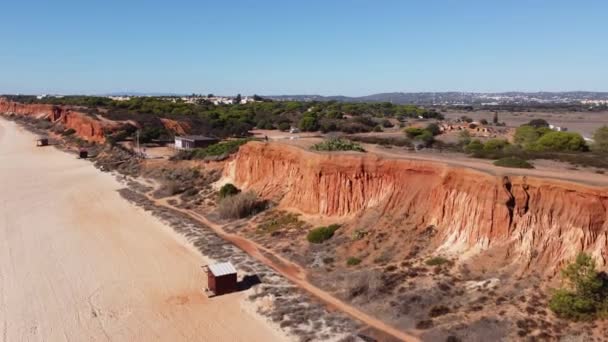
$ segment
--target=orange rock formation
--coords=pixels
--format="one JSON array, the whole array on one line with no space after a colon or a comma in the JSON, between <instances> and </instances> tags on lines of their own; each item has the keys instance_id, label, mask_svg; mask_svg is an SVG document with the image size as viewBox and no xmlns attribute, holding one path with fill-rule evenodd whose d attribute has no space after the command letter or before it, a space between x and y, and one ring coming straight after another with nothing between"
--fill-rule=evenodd
<instances>
[{"instance_id":1,"label":"orange rock formation","mask_svg":"<svg viewBox=\"0 0 608 342\"><path fill-rule=\"evenodd\" d=\"M406 217L421 226L435 225L439 232L443 250L455 253L482 251L499 246L508 246L508 254L528 264L534 259L534 263L556 266L583 250L589 252L604 266L608 255L608 190L546 179L519 177L499 177L487 173L425 161L386 159L370 154L321 154L283 145L252 142L242 147L224 173L239 186L254 190L264 197L275 199L284 207L315 215L354 217L368 209L378 209L387 217Z\"/></svg>"},{"instance_id":2,"label":"orange rock formation","mask_svg":"<svg viewBox=\"0 0 608 342\"><path fill-rule=\"evenodd\" d=\"M120 125L107 121L101 121L92 115L84 113L67 106L59 106L47 104L26 104L10 101L5 98L0 98L0 113L22 115L35 117L39 119L47 119L53 122L61 122L66 129L74 129L76 135L85 140L100 143L105 142L105 138L104 131L110 130Z\"/></svg>"},{"instance_id":3,"label":"orange rock formation","mask_svg":"<svg viewBox=\"0 0 608 342\"><path fill-rule=\"evenodd\" d=\"M178 121L165 118L160 118L161 121L163 125L167 130L176 134L177 135L184 135L188 134L191 130L191 126L188 124L184 122L180 122Z\"/></svg>"}]
</instances>

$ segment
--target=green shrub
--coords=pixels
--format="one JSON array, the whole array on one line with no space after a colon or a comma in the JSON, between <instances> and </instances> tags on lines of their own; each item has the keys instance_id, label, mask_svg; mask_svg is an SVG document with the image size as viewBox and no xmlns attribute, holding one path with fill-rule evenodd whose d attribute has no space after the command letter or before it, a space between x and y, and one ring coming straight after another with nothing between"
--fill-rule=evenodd
<instances>
[{"instance_id":1,"label":"green shrub","mask_svg":"<svg viewBox=\"0 0 608 342\"><path fill-rule=\"evenodd\" d=\"M594 151L599 152L605 153L608 152L608 126L604 126L597 129L594 134L593 137L594 142L592 148Z\"/></svg>"},{"instance_id":2,"label":"green shrub","mask_svg":"<svg viewBox=\"0 0 608 342\"><path fill-rule=\"evenodd\" d=\"M247 217L255 214L265 209L265 202L259 200L256 194L252 192L245 192L247 193L242 193L222 199L218 207L220 217L227 219L235 219Z\"/></svg>"},{"instance_id":3,"label":"green shrub","mask_svg":"<svg viewBox=\"0 0 608 342\"><path fill-rule=\"evenodd\" d=\"M420 140L428 145L432 144L434 140L434 136L432 132L426 129L419 128L415 127L409 127L404 130L408 138L416 140Z\"/></svg>"},{"instance_id":4,"label":"green shrub","mask_svg":"<svg viewBox=\"0 0 608 342\"><path fill-rule=\"evenodd\" d=\"M356 257L349 257L346 262L347 265L350 266L355 266L361 263L361 259L360 259Z\"/></svg>"},{"instance_id":5,"label":"green shrub","mask_svg":"<svg viewBox=\"0 0 608 342\"><path fill-rule=\"evenodd\" d=\"M434 136L441 134L441 130L438 124L434 123L430 123L430 124L426 126L425 130L429 131Z\"/></svg>"},{"instance_id":6,"label":"green shrub","mask_svg":"<svg viewBox=\"0 0 608 342\"><path fill-rule=\"evenodd\" d=\"M546 120L542 119L532 119L527 125L537 128L544 127L549 127L549 123Z\"/></svg>"},{"instance_id":7,"label":"green shrub","mask_svg":"<svg viewBox=\"0 0 608 342\"><path fill-rule=\"evenodd\" d=\"M376 132L383 132L383 130L381 126L379 125L378 125L374 127L373 131Z\"/></svg>"},{"instance_id":8,"label":"green shrub","mask_svg":"<svg viewBox=\"0 0 608 342\"><path fill-rule=\"evenodd\" d=\"M305 223L299 220L298 215L293 213L281 213L278 217L276 216L269 219L261 224L257 227L257 231L261 233L272 233L279 230L287 230L294 229L299 230L304 227Z\"/></svg>"},{"instance_id":9,"label":"green shrub","mask_svg":"<svg viewBox=\"0 0 608 342\"><path fill-rule=\"evenodd\" d=\"M425 263L426 264L430 266L440 266L450 262L448 259L441 257L433 257L433 258L426 260Z\"/></svg>"},{"instance_id":10,"label":"green shrub","mask_svg":"<svg viewBox=\"0 0 608 342\"><path fill-rule=\"evenodd\" d=\"M523 168L530 169L534 168L534 166L525 160L515 157L505 157L498 160L493 163L494 165L502 167L519 168Z\"/></svg>"},{"instance_id":11,"label":"green shrub","mask_svg":"<svg viewBox=\"0 0 608 342\"><path fill-rule=\"evenodd\" d=\"M459 144L463 146L467 146L470 142L471 144L471 136L468 130L463 130L458 134L458 138Z\"/></svg>"},{"instance_id":12,"label":"green shrub","mask_svg":"<svg viewBox=\"0 0 608 342\"><path fill-rule=\"evenodd\" d=\"M588 149L585 141L579 133L551 131L541 136L535 143L530 146L530 149L536 151L584 151Z\"/></svg>"},{"instance_id":13,"label":"green shrub","mask_svg":"<svg viewBox=\"0 0 608 342\"><path fill-rule=\"evenodd\" d=\"M315 144L310 148L317 151L351 151L366 152L361 145L355 142L345 139L337 138L329 139L322 142Z\"/></svg>"},{"instance_id":14,"label":"green shrub","mask_svg":"<svg viewBox=\"0 0 608 342\"><path fill-rule=\"evenodd\" d=\"M416 127L409 127L404 130L404 131L408 137L408 138L412 139L416 138L421 135L425 132L425 129L420 128Z\"/></svg>"},{"instance_id":15,"label":"green shrub","mask_svg":"<svg viewBox=\"0 0 608 342\"><path fill-rule=\"evenodd\" d=\"M529 125L522 125L516 129L514 136L514 142L521 145L526 148L534 143L545 133L546 133L543 129L534 127Z\"/></svg>"},{"instance_id":16,"label":"green shrub","mask_svg":"<svg viewBox=\"0 0 608 342\"><path fill-rule=\"evenodd\" d=\"M281 131L289 131L291 127L291 124L287 122L281 122L280 124L279 122L278 129Z\"/></svg>"},{"instance_id":17,"label":"green shrub","mask_svg":"<svg viewBox=\"0 0 608 342\"><path fill-rule=\"evenodd\" d=\"M214 144L202 149L198 149L195 155L196 159L201 159L207 156L218 156L226 154L232 154L238 151L239 147L250 141L250 139L238 139L234 140L231 140Z\"/></svg>"},{"instance_id":18,"label":"green shrub","mask_svg":"<svg viewBox=\"0 0 608 342\"><path fill-rule=\"evenodd\" d=\"M468 153L476 153L481 151L484 149L484 145L479 139L475 139L471 141L465 146L465 152Z\"/></svg>"},{"instance_id":19,"label":"green shrub","mask_svg":"<svg viewBox=\"0 0 608 342\"><path fill-rule=\"evenodd\" d=\"M505 147L509 145L509 141L502 139L490 139L483 144L483 150L486 152L495 152L503 150Z\"/></svg>"},{"instance_id":20,"label":"green shrub","mask_svg":"<svg viewBox=\"0 0 608 342\"><path fill-rule=\"evenodd\" d=\"M71 128L70 128L66 130L61 134L64 136L70 136L76 133L76 130L75 130Z\"/></svg>"},{"instance_id":21,"label":"green shrub","mask_svg":"<svg viewBox=\"0 0 608 342\"><path fill-rule=\"evenodd\" d=\"M207 157L212 157L227 156L234 153L238 152L239 148L244 144L250 141L250 139L237 139L216 143L209 146L205 148L196 148L198 149L180 151L173 159L180 160L203 159Z\"/></svg>"},{"instance_id":22,"label":"green shrub","mask_svg":"<svg viewBox=\"0 0 608 342\"><path fill-rule=\"evenodd\" d=\"M602 274L595 269L595 261L588 255L584 253L580 253L576 258L575 262L565 267L562 271L562 275L565 279L568 287L559 289L554 293L549 303L549 307L557 316L568 319L577 320L590 320L601 317L606 317L608 313L608 282Z\"/></svg>"},{"instance_id":23,"label":"green shrub","mask_svg":"<svg viewBox=\"0 0 608 342\"><path fill-rule=\"evenodd\" d=\"M382 122L382 126L385 128L390 128L394 127L394 125L390 120L386 119L385 118Z\"/></svg>"},{"instance_id":24,"label":"green shrub","mask_svg":"<svg viewBox=\"0 0 608 342\"><path fill-rule=\"evenodd\" d=\"M220 188L219 193L218 193L220 198L224 198L238 194L240 191L237 187L230 183L227 183Z\"/></svg>"},{"instance_id":25,"label":"green shrub","mask_svg":"<svg viewBox=\"0 0 608 342\"><path fill-rule=\"evenodd\" d=\"M324 242L330 239L334 234L337 229L339 229L340 225L334 224L327 227L319 227L311 230L307 235L307 239L310 243L314 243L319 244Z\"/></svg>"},{"instance_id":26,"label":"green shrub","mask_svg":"<svg viewBox=\"0 0 608 342\"><path fill-rule=\"evenodd\" d=\"M315 115L309 114L305 114L302 118L299 123L299 128L303 131L315 131L319 130L319 126L318 121Z\"/></svg>"}]
</instances>

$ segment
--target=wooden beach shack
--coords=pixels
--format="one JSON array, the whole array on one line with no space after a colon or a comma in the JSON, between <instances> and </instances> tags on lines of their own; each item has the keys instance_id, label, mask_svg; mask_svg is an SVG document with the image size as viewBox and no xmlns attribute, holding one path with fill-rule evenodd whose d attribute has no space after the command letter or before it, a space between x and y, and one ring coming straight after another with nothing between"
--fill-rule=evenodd
<instances>
[{"instance_id":1,"label":"wooden beach shack","mask_svg":"<svg viewBox=\"0 0 608 342\"><path fill-rule=\"evenodd\" d=\"M237 272L233 265L229 262L223 262L225 263L220 263L204 266L203 267L207 274L208 284L208 291L216 295L221 295L237 291Z\"/></svg>"},{"instance_id":2,"label":"wooden beach shack","mask_svg":"<svg viewBox=\"0 0 608 342\"><path fill-rule=\"evenodd\" d=\"M84 149L80 149L79 152L79 158L82 159L87 159L88 157L88 150Z\"/></svg>"},{"instance_id":3,"label":"wooden beach shack","mask_svg":"<svg viewBox=\"0 0 608 342\"><path fill-rule=\"evenodd\" d=\"M48 138L41 137L36 140L36 146L40 147L47 146L48 146L49 140Z\"/></svg>"}]
</instances>

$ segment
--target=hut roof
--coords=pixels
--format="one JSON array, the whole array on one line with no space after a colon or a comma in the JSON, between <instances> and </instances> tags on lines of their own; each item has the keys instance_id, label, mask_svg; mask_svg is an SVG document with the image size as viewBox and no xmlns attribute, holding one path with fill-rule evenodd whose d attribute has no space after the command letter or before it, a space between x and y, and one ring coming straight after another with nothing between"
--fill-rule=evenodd
<instances>
[{"instance_id":1,"label":"hut roof","mask_svg":"<svg viewBox=\"0 0 608 342\"><path fill-rule=\"evenodd\" d=\"M186 136L177 136L174 138L178 140L197 141L214 141L218 140L217 138L200 135L188 135Z\"/></svg>"},{"instance_id":2,"label":"hut roof","mask_svg":"<svg viewBox=\"0 0 608 342\"><path fill-rule=\"evenodd\" d=\"M208 266L209 271L215 276L217 277L226 275L230 274L234 274L237 272L233 265L229 262L224 262L226 263L219 263L211 265Z\"/></svg>"}]
</instances>

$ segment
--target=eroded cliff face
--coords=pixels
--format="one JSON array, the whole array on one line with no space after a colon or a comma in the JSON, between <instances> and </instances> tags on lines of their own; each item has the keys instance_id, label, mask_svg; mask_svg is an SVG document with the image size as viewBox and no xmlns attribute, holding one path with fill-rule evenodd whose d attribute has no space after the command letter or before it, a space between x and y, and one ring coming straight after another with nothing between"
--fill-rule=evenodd
<instances>
[{"instance_id":1,"label":"eroded cliff face","mask_svg":"<svg viewBox=\"0 0 608 342\"><path fill-rule=\"evenodd\" d=\"M551 265L553 269L583 250L593 254L603 266L608 256L608 190L549 180L521 177L500 177L481 172L424 161L385 159L369 154L318 154L283 145L252 142L242 147L234 160L226 167L225 174L240 187L254 190L264 197L278 201L282 207L295 209L306 214L355 218L369 209L379 210L383 217L408 220L422 227L433 225L437 227L442 251L455 253L477 252L500 246L506 247L508 256L529 266L540 265Z\"/></svg>"},{"instance_id":2,"label":"eroded cliff face","mask_svg":"<svg viewBox=\"0 0 608 342\"><path fill-rule=\"evenodd\" d=\"M80 112L70 107L44 104L26 104L9 101L4 98L0 98L0 113L28 116L34 117L38 119L46 119L52 122L59 122L63 124L66 129L74 129L76 135L84 140L101 143L105 142L105 137L104 133L115 128L120 125L107 121L102 121L88 114Z\"/></svg>"}]
</instances>

